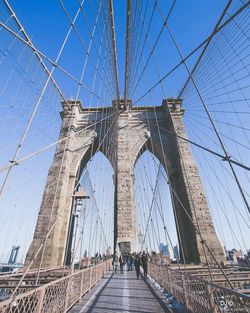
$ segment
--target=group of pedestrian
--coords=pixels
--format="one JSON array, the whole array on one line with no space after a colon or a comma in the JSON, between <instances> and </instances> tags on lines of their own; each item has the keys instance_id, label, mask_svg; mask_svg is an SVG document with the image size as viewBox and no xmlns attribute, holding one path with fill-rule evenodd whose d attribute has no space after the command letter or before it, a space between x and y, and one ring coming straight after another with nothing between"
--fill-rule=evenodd
<instances>
[{"instance_id":1,"label":"group of pedestrian","mask_svg":"<svg viewBox=\"0 0 250 313\"><path fill-rule=\"evenodd\" d=\"M120 274L123 274L124 265L127 265L127 269L128 271L132 271L134 266L136 273L137 280L139 277L141 266L143 270L144 277L147 277L148 259L148 254L146 254L144 250L143 253L133 253L121 254L119 257L115 254L113 258L114 272L117 273L118 271L118 265L120 268Z\"/></svg>"}]
</instances>

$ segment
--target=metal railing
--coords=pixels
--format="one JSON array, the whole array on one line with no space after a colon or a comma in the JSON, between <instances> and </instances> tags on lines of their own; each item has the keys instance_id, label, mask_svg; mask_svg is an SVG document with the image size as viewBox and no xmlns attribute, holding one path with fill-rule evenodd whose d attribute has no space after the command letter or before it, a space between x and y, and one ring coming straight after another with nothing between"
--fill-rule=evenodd
<instances>
[{"instance_id":1,"label":"metal railing","mask_svg":"<svg viewBox=\"0 0 250 313\"><path fill-rule=\"evenodd\" d=\"M11 297L7 300L0 302L0 313L26 313L30 312L35 313L61 313L65 312L69 309L87 292L96 284L111 267L112 260L110 259L95 266L81 270L59 279L34 289L18 295L15 298Z\"/></svg>"},{"instance_id":2,"label":"metal railing","mask_svg":"<svg viewBox=\"0 0 250 313\"><path fill-rule=\"evenodd\" d=\"M174 296L178 300L186 306L186 308L195 313L208 313L214 312L216 313L229 312L250 313L250 296L238 292L212 283L187 273L178 270L174 270L168 267L152 263L149 263L148 273L155 281Z\"/></svg>"}]
</instances>

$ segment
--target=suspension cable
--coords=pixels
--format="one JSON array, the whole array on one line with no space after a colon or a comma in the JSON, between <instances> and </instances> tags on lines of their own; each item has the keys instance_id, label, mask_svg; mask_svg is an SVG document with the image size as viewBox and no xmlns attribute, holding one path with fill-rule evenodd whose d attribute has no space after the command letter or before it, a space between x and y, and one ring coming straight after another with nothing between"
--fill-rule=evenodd
<instances>
[{"instance_id":1,"label":"suspension cable","mask_svg":"<svg viewBox=\"0 0 250 313\"><path fill-rule=\"evenodd\" d=\"M137 104L142 99L153 90L162 82L169 76L174 72L185 62L201 48L202 48L211 37L213 37L221 30L227 25L241 13L250 5L250 0L248 0L245 4L223 23L219 26L213 35L209 35L206 39L197 46L185 57L164 75L161 78L161 79L151 86L143 95L136 99L133 103L133 105Z\"/></svg>"},{"instance_id":2,"label":"suspension cable","mask_svg":"<svg viewBox=\"0 0 250 313\"><path fill-rule=\"evenodd\" d=\"M14 31L7 26L1 21L0 22L0 26L7 30L10 33L15 37L25 44L27 45L35 52L46 60L51 64L53 68L55 67L67 76L78 84L85 88L88 92L91 92L90 88L88 87L67 71L56 62L51 59L44 53L39 50L29 42L27 41L19 35ZM97 97L98 99L98 95L96 93L92 93Z\"/></svg>"},{"instance_id":3,"label":"suspension cable","mask_svg":"<svg viewBox=\"0 0 250 313\"><path fill-rule=\"evenodd\" d=\"M244 193L241 185L238 178L233 166L229 155L224 144L218 131L214 123L206 104L193 77L188 66L185 61L182 53L178 44L177 43L175 38L168 24L166 24L166 28L168 29L170 36L175 46L188 73L197 93L199 98L208 117L214 131L223 151L225 155L225 159L228 163L235 179L237 185L242 196L244 202L250 214L250 207Z\"/></svg>"},{"instance_id":4,"label":"suspension cable","mask_svg":"<svg viewBox=\"0 0 250 313\"><path fill-rule=\"evenodd\" d=\"M192 70L191 69L191 74L193 75L201 60L206 51L210 44L214 36L214 35L217 31L217 30L225 16L229 8L233 1L234 0L228 0L228 1L215 26L211 34L211 36L208 40L204 46L202 51L197 60ZM190 76L189 75L181 90L177 98L180 99L187 85L190 80Z\"/></svg>"},{"instance_id":5,"label":"suspension cable","mask_svg":"<svg viewBox=\"0 0 250 313\"><path fill-rule=\"evenodd\" d=\"M125 66L125 77L124 96L124 100L128 99L127 98L128 88L128 81L129 71L128 73L129 65L129 56L130 50L129 52L130 40L130 33L131 15L131 0L127 0L127 11L126 30L126 47Z\"/></svg>"},{"instance_id":6,"label":"suspension cable","mask_svg":"<svg viewBox=\"0 0 250 313\"><path fill-rule=\"evenodd\" d=\"M118 71L117 58L116 39L115 26L114 19L113 0L109 0L109 6L110 16L111 26L112 40L113 58L114 67L115 71L114 75L115 77L116 95L116 96L119 101L120 96L118 78Z\"/></svg>"},{"instance_id":7,"label":"suspension cable","mask_svg":"<svg viewBox=\"0 0 250 313\"><path fill-rule=\"evenodd\" d=\"M33 48L34 46L31 40L23 26L13 10L8 1L9 0L3 0L6 6L10 13L12 18L13 18L20 29L20 30L28 42ZM38 59L40 64L41 64L45 71L48 76L50 76L50 78L56 89L59 93L63 100L66 101L66 99L62 91L58 85L52 75L51 77L48 69L42 59L40 55L36 50L35 53L35 54Z\"/></svg>"}]
</instances>

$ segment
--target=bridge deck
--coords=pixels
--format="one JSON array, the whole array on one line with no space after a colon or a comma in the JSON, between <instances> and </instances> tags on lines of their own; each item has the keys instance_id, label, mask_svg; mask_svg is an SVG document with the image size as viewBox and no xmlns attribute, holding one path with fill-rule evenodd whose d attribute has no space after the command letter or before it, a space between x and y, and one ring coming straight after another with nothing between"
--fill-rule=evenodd
<instances>
[{"instance_id":1,"label":"bridge deck","mask_svg":"<svg viewBox=\"0 0 250 313\"><path fill-rule=\"evenodd\" d=\"M81 301L74 306L69 312L72 313L110 313L119 312L148 313L169 312L160 298L153 290L141 277L137 281L135 271L129 272L125 270L123 275L119 273L115 274L111 273L105 276L100 283L81 299Z\"/></svg>"}]
</instances>

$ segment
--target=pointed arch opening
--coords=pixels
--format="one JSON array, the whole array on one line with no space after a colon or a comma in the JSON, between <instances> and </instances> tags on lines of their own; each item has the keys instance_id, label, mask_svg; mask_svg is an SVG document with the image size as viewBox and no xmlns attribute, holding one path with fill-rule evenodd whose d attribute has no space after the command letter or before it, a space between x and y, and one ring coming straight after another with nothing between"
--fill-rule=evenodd
<instances>
[{"instance_id":1,"label":"pointed arch opening","mask_svg":"<svg viewBox=\"0 0 250 313\"><path fill-rule=\"evenodd\" d=\"M114 174L113 168L109 160L102 151L95 151L95 146L89 148L82 158L79 165L78 176L76 180L76 191L80 187L86 197L77 203L74 198L72 202L71 222L69 227L66 254L66 264L83 262L93 257L103 258L112 252L114 219L114 182L113 178Z\"/></svg>"},{"instance_id":2,"label":"pointed arch opening","mask_svg":"<svg viewBox=\"0 0 250 313\"><path fill-rule=\"evenodd\" d=\"M179 260L179 247L176 224L169 185L167 183L167 174L165 168L158 158L148 149L148 146L143 146L137 157L134 169L135 173L135 187L136 221L136 229L137 249L138 251L145 250L152 252L161 253L166 259L174 261Z\"/></svg>"}]
</instances>

